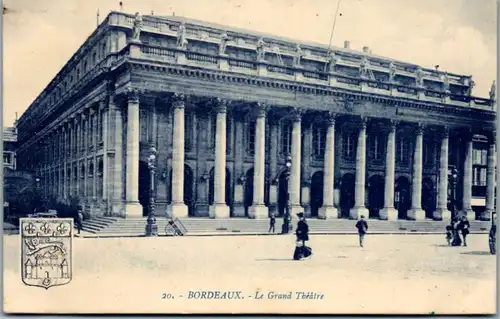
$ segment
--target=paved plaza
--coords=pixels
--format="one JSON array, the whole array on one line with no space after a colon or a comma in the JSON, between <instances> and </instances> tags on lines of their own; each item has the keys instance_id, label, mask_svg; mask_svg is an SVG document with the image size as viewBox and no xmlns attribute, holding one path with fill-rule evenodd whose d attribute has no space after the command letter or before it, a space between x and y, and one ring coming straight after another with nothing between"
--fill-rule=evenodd
<instances>
[{"instance_id":1,"label":"paved plaza","mask_svg":"<svg viewBox=\"0 0 500 319\"><path fill-rule=\"evenodd\" d=\"M310 244L314 251L313 259L293 262L294 236L271 236L239 236L138 238L74 239L73 281L66 286L43 288L23 286L20 275L19 236L4 236L4 295L5 311L88 312L151 312L160 313L183 312L368 313L494 313L496 300L496 258L488 252L488 235L471 235L468 241L469 247L446 247L444 235L377 235L367 236L365 248L358 247L357 235L332 236L311 236ZM187 299L191 292L192 297L196 291L241 291L241 299L211 300ZM297 299L297 292L312 292L307 295L314 299ZM289 296L290 291L292 299L269 299ZM256 301L256 293L264 298Z\"/></svg>"}]
</instances>

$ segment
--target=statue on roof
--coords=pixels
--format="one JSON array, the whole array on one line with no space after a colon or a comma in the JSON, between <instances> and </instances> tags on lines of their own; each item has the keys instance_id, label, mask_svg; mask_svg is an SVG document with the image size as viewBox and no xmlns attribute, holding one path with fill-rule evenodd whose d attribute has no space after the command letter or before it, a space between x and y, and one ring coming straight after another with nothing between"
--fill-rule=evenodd
<instances>
[{"instance_id":1,"label":"statue on roof","mask_svg":"<svg viewBox=\"0 0 500 319\"><path fill-rule=\"evenodd\" d=\"M266 43L265 43L263 38L262 37L258 39L257 46L257 60L259 61L263 61L265 56L265 50L264 50Z\"/></svg>"},{"instance_id":2,"label":"statue on roof","mask_svg":"<svg viewBox=\"0 0 500 319\"><path fill-rule=\"evenodd\" d=\"M228 40L230 39L226 32L224 31L221 36L221 40L219 46L219 55L225 55L225 51L227 44Z\"/></svg>"},{"instance_id":3,"label":"statue on roof","mask_svg":"<svg viewBox=\"0 0 500 319\"><path fill-rule=\"evenodd\" d=\"M490 98L490 100L495 100L496 94L496 81L494 80L491 87L489 94Z\"/></svg>"},{"instance_id":4,"label":"statue on roof","mask_svg":"<svg viewBox=\"0 0 500 319\"><path fill-rule=\"evenodd\" d=\"M336 55L334 51L330 51L329 54L329 72L332 73L334 72L335 66L336 65L338 61L338 57Z\"/></svg>"},{"instance_id":5,"label":"statue on roof","mask_svg":"<svg viewBox=\"0 0 500 319\"><path fill-rule=\"evenodd\" d=\"M389 65L389 82L394 82L394 81L396 74L397 69L395 64L391 61Z\"/></svg>"},{"instance_id":6,"label":"statue on roof","mask_svg":"<svg viewBox=\"0 0 500 319\"><path fill-rule=\"evenodd\" d=\"M188 42L186 36L186 31L185 22L181 22L177 34L177 47L181 49L187 49L187 46Z\"/></svg>"},{"instance_id":7,"label":"statue on roof","mask_svg":"<svg viewBox=\"0 0 500 319\"><path fill-rule=\"evenodd\" d=\"M416 73L416 85L419 87L423 87L423 81L424 71L419 67L418 66Z\"/></svg>"},{"instance_id":8,"label":"statue on roof","mask_svg":"<svg viewBox=\"0 0 500 319\"><path fill-rule=\"evenodd\" d=\"M469 85L467 88L466 95L470 96L472 93L472 91L475 86L475 82L471 79L470 78Z\"/></svg>"},{"instance_id":9,"label":"statue on roof","mask_svg":"<svg viewBox=\"0 0 500 319\"><path fill-rule=\"evenodd\" d=\"M132 40L135 41L140 41L140 35L142 27L142 17L139 12L136 12L135 15L133 24L132 35Z\"/></svg>"},{"instance_id":10,"label":"statue on roof","mask_svg":"<svg viewBox=\"0 0 500 319\"><path fill-rule=\"evenodd\" d=\"M293 59L293 65L296 66L300 66L301 64L301 59L304 54L302 48L301 50L300 44L297 44L296 47L296 53Z\"/></svg>"},{"instance_id":11,"label":"statue on roof","mask_svg":"<svg viewBox=\"0 0 500 319\"><path fill-rule=\"evenodd\" d=\"M368 72L369 62L366 56L363 56L363 57L360 64L360 71L359 69L360 75L361 77L368 78Z\"/></svg>"}]
</instances>

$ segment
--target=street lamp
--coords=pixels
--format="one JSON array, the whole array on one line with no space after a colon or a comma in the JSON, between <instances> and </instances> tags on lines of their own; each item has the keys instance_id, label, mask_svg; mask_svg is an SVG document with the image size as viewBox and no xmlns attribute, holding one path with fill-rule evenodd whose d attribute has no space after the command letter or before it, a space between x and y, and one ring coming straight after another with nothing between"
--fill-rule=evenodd
<instances>
[{"instance_id":1,"label":"street lamp","mask_svg":"<svg viewBox=\"0 0 500 319\"><path fill-rule=\"evenodd\" d=\"M286 205L284 217L284 222L283 226L282 233L288 233L292 230L291 217L290 191L290 178L291 174L290 170L292 165L292 158L289 156L287 156L286 163L286 171L285 173L287 186Z\"/></svg>"},{"instance_id":2,"label":"street lamp","mask_svg":"<svg viewBox=\"0 0 500 319\"><path fill-rule=\"evenodd\" d=\"M150 189L149 207L147 220L146 231L146 236L149 237L158 235L158 227L156 223L155 212L155 179L156 149L152 146L150 150L150 154L148 158L148 167L150 171L150 178L151 182Z\"/></svg>"},{"instance_id":3,"label":"street lamp","mask_svg":"<svg viewBox=\"0 0 500 319\"><path fill-rule=\"evenodd\" d=\"M457 217L457 197L456 190L458 179L458 171L454 166L451 171L451 181L452 191L451 198L452 210L452 214L453 218Z\"/></svg>"}]
</instances>

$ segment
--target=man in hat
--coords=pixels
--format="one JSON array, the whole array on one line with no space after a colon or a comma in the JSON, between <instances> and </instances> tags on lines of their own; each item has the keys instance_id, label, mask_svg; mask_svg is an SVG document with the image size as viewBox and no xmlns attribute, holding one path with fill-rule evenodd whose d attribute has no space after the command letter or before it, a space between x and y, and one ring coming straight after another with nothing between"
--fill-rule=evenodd
<instances>
[{"instance_id":1,"label":"man in hat","mask_svg":"<svg viewBox=\"0 0 500 319\"><path fill-rule=\"evenodd\" d=\"M364 247L363 246L364 237L368 229L368 225L365 219L364 220L364 215L361 215L355 226L358 230L359 237L359 241L360 247Z\"/></svg>"}]
</instances>

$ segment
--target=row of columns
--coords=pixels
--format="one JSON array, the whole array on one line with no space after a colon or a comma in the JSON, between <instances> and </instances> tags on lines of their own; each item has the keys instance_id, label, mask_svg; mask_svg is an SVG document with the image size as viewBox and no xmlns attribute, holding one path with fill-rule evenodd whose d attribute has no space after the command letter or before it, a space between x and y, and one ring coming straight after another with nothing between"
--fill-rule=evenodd
<instances>
[{"instance_id":1,"label":"row of columns","mask_svg":"<svg viewBox=\"0 0 500 319\"><path fill-rule=\"evenodd\" d=\"M173 129L174 135L172 149L172 200L168 210L170 216L188 217L188 209L183 200L184 180L184 118L185 96L175 94L173 104ZM138 174L139 152L139 102L133 95L128 101L127 143L126 202L128 215L143 215L138 200ZM214 180L214 201L209 210L209 216L213 218L229 218L229 207L225 204L226 158L226 121L227 105L225 100L217 99L216 104L216 130ZM254 169L254 194L253 203L249 210L249 218L267 218L268 210L264 203L265 171L265 149L266 105L257 103L255 107L256 113ZM334 205L335 114L329 114L324 161L324 185L323 196L324 204L319 213L319 218L338 218L339 214ZM300 202L301 182L301 109L294 109L291 114L293 124L292 129L291 167L289 189L292 215L304 210ZM350 218L356 219L361 215L369 215L365 204L366 170L366 134L367 118L361 118L356 154L355 204L350 213ZM384 206L380 213L380 219L394 220L398 218L394 205L395 152L396 130L396 122L391 120L387 137L387 146L385 176L385 193ZM413 160L412 205L408 215L409 219L420 220L426 217L421 205L423 137L424 128L420 123L417 127ZM448 149L449 137L446 129L441 142L438 196L438 203L434 218L448 219L451 215L447 208L448 194ZM463 212L473 219L471 206L472 170L472 138L467 143L464 173L463 194ZM494 166L495 162L494 143L491 143L488 161L488 175L487 210L494 210Z\"/></svg>"}]
</instances>

